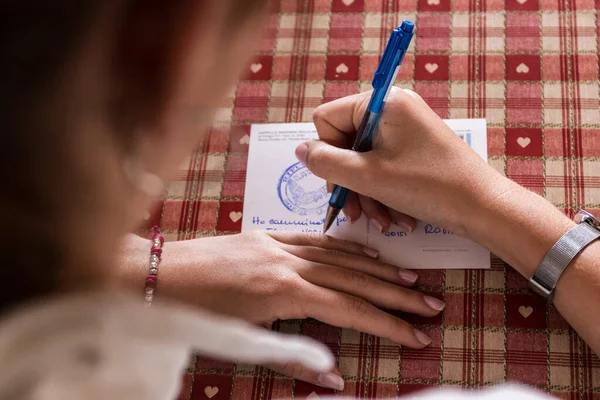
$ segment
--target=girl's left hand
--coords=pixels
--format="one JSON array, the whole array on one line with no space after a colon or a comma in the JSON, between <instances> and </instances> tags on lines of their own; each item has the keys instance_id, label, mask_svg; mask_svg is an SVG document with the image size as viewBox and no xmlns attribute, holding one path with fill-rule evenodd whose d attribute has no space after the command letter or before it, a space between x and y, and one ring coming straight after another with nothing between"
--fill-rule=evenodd
<instances>
[{"instance_id":1,"label":"girl's left hand","mask_svg":"<svg viewBox=\"0 0 600 400\"><path fill-rule=\"evenodd\" d=\"M425 316L435 316L445 307L442 301L410 289L417 279L416 273L376 261L377 252L358 244L321 235L279 232L254 231L241 234L168 243L164 245L155 302L162 296L176 299L267 327L277 320L313 318L332 325L353 329L386 338L408 347L421 348L429 344L431 338L404 321L380 309L398 310ZM143 239L129 238L126 265L136 265L136 272L128 272L127 281L140 285L146 273L150 243ZM333 383L322 382L326 378L291 366L283 366L283 372L296 378L331 387Z\"/></svg>"}]
</instances>

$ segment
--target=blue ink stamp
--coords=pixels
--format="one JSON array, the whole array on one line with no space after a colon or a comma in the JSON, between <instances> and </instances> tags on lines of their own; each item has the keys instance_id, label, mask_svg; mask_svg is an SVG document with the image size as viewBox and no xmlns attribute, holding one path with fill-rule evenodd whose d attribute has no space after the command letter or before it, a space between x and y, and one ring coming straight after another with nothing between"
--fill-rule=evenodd
<instances>
[{"instance_id":1,"label":"blue ink stamp","mask_svg":"<svg viewBox=\"0 0 600 400\"><path fill-rule=\"evenodd\" d=\"M310 215L321 215L325 213L329 198L326 188L322 180L311 173L306 166L299 162L288 167L279 180L277 189L279 198L282 204L289 210L299 215L305 216Z\"/></svg>"}]
</instances>

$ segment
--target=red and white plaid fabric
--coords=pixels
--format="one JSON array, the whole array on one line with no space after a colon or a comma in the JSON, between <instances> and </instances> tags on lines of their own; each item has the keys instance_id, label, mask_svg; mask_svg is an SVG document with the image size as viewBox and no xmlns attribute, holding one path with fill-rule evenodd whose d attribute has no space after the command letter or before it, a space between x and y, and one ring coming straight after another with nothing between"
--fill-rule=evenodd
<instances>
[{"instance_id":1,"label":"red and white plaid fabric","mask_svg":"<svg viewBox=\"0 0 600 400\"><path fill-rule=\"evenodd\" d=\"M276 2L259 52L246 74L219 110L216 123L204 145L188 159L149 224L158 223L170 241L240 232L250 123L310 121L313 109L321 103L370 88L370 81L391 30L404 18L416 22L416 35L397 81L399 86L416 90L442 118L487 118L489 163L503 174L547 199L569 215L580 206L600 215L600 117L598 53L598 0L443 0L284 0ZM393 397L431 386L482 387L506 381L520 381L563 398L600 399L600 361L558 314L541 299L528 291L526 280L496 258L490 271L420 271L420 289L444 298L448 307L442 315L431 319L408 317L434 339L431 347L418 351L403 348L383 339L310 321L281 322L277 327L282 331L307 335L325 342L337 356L347 386L342 394L359 398ZM232 399L309 398L333 392L278 375L264 368L197 359L189 367L180 399Z\"/></svg>"}]
</instances>

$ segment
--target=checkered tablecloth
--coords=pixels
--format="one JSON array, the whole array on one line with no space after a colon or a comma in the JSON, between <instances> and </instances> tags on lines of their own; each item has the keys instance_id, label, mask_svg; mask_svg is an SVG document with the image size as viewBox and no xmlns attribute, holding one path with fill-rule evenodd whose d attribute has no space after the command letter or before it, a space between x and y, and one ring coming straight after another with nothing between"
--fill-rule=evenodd
<instances>
[{"instance_id":1,"label":"checkered tablecloth","mask_svg":"<svg viewBox=\"0 0 600 400\"><path fill-rule=\"evenodd\" d=\"M597 7L595 0L285 0L277 2L255 60L218 112L217 121L205 143L189 158L153 217L172 240L234 233L240 231L249 133L251 123L311 121L312 110L321 103L367 89L391 30L405 18L416 22L416 37L402 67L397 85L417 91L442 118L487 118L489 163L500 172L552 202L570 215L579 205L600 212L600 128ZM409 350L379 338L310 321L278 323L279 330L311 336L326 343L336 355L347 386L343 394L360 398L393 397L431 386L483 387L506 381L518 381L551 392L558 397L600 399L600 361L554 310L528 291L526 281L497 258L490 271L423 271L420 280L421 289L446 299L446 311L435 319L409 318L434 339L431 346L421 351ZM194 360L185 378L181 399L227 399L316 398L331 391L280 376L264 368L201 360Z\"/></svg>"}]
</instances>

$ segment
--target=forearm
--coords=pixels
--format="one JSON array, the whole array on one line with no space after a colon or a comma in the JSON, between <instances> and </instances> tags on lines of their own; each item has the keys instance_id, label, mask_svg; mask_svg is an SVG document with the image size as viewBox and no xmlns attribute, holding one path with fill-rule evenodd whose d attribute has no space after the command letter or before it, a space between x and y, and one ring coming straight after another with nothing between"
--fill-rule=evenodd
<instances>
[{"instance_id":1,"label":"forearm","mask_svg":"<svg viewBox=\"0 0 600 400\"><path fill-rule=\"evenodd\" d=\"M529 280L545 255L561 236L574 226L573 222L550 203L538 195L527 190L505 178L500 179L488 180L493 188L481 192L493 194L477 200L473 210L474 214L470 217L466 227L467 236L479 242L508 263Z\"/></svg>"},{"instance_id":2,"label":"forearm","mask_svg":"<svg viewBox=\"0 0 600 400\"><path fill-rule=\"evenodd\" d=\"M468 236L475 239L511 265L526 278L530 280L548 250L575 224L551 204L541 197L508 180L495 180L495 198L487 198L476 211L477 215L470 218L472 222L466 227ZM600 354L600 262L600 244L592 244L582 251L569 266L559 281L555 293L554 303L561 314L583 338L597 354Z\"/></svg>"},{"instance_id":3,"label":"forearm","mask_svg":"<svg viewBox=\"0 0 600 400\"><path fill-rule=\"evenodd\" d=\"M119 284L122 288L140 293L143 291L144 279L148 272L149 259L150 255L151 241L134 234L128 234L122 239L120 253L117 270Z\"/></svg>"}]
</instances>

